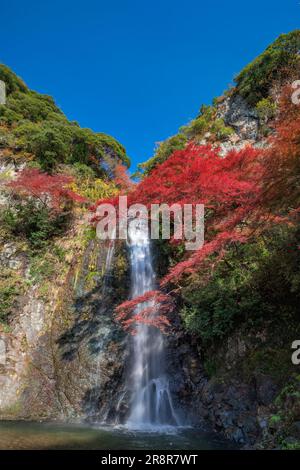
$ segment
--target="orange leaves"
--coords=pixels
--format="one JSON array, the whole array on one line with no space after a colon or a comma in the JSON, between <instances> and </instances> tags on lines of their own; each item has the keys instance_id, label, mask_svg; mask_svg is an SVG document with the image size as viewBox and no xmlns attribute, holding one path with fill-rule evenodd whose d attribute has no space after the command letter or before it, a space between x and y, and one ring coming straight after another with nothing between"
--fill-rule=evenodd
<instances>
[{"instance_id":1,"label":"orange leaves","mask_svg":"<svg viewBox=\"0 0 300 470\"><path fill-rule=\"evenodd\" d=\"M126 193L133 189L134 185L134 184L130 178L127 173L126 169L127 168L123 165L120 164L116 166L114 171L115 175L115 179L114 180L115 184L119 187L121 192L125 192Z\"/></svg>"}]
</instances>

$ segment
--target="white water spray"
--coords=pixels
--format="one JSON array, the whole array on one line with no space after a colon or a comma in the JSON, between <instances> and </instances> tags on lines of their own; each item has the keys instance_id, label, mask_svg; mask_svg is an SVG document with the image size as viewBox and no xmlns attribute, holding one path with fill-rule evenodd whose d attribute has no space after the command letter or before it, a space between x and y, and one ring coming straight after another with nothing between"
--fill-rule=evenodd
<instances>
[{"instance_id":1,"label":"white water spray","mask_svg":"<svg viewBox=\"0 0 300 470\"><path fill-rule=\"evenodd\" d=\"M140 428L167 425L175 426L179 424L173 405L167 376L165 372L165 362L164 341L162 333L156 328L143 324L138 324L136 334L133 338L133 358L131 383L132 395L131 411L126 426ZM135 298L145 294L155 288L155 276L152 265L150 245L147 222L142 219L136 219L129 224L129 241L132 283L132 290L131 297ZM144 304L136 308L136 314L148 305Z\"/></svg>"}]
</instances>

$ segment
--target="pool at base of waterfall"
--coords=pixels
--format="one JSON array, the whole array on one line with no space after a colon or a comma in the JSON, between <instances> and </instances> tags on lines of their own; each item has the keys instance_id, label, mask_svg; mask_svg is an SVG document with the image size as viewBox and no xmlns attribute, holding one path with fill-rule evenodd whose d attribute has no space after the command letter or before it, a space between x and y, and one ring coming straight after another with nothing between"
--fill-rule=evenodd
<instances>
[{"instance_id":1,"label":"pool at base of waterfall","mask_svg":"<svg viewBox=\"0 0 300 470\"><path fill-rule=\"evenodd\" d=\"M89 426L83 425L10 421L1 421L0 426L0 449L14 450L64 450L139 450L166 450L170 449L177 450L189 450L228 449L236 447L214 434L208 434L196 428L166 428L149 431L138 430L132 430L120 427L104 426Z\"/></svg>"}]
</instances>

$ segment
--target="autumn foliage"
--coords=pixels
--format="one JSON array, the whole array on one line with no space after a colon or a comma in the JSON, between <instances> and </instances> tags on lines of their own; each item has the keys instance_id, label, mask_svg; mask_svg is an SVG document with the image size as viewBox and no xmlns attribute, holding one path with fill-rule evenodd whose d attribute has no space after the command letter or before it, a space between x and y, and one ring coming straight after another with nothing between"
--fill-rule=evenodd
<instances>
[{"instance_id":1,"label":"autumn foliage","mask_svg":"<svg viewBox=\"0 0 300 470\"><path fill-rule=\"evenodd\" d=\"M46 249L54 238L62 234L67 230L73 214L73 202L82 202L86 200L71 189L72 178L66 175L59 174L55 175L50 175L42 172L37 169L24 168L18 175L16 179L10 182L5 185L10 194L9 203L1 215L1 221L6 230L14 236L26 240L29 244L31 249L37 251Z\"/></svg>"},{"instance_id":2,"label":"autumn foliage","mask_svg":"<svg viewBox=\"0 0 300 470\"><path fill-rule=\"evenodd\" d=\"M72 178L66 175L56 174L58 175L52 175L42 172L37 169L26 169L26 168L21 171L16 180L13 181L7 184L7 187L11 188L13 191L21 195L30 196L45 204L49 205L55 209L58 210L63 202L69 201L80 202L84 202L84 198L73 191L69 187L73 180Z\"/></svg>"},{"instance_id":3,"label":"autumn foliage","mask_svg":"<svg viewBox=\"0 0 300 470\"><path fill-rule=\"evenodd\" d=\"M158 166L134 188L128 193L128 204L141 203L147 206L154 203L181 204L197 204L201 203L205 205L205 242L203 247L196 251L187 253L179 263L171 268L169 272L161 282L161 286L178 285L183 276L199 270L201 266L209 261L212 269L223 256L229 245L246 242L262 234L278 223L293 224L297 220L300 204L299 178L300 166L300 107L291 103L291 91L288 86L284 91L281 99L279 116L274 125L274 133L263 148L246 147L240 150L229 151L224 157L220 155L219 149L208 145L201 146L191 143L182 150L175 151L167 160ZM122 304L118 309L119 317L122 321L129 316L129 307L133 308L142 299L135 299L134 302ZM132 319L128 318L126 325L131 323Z\"/></svg>"},{"instance_id":4,"label":"autumn foliage","mask_svg":"<svg viewBox=\"0 0 300 470\"><path fill-rule=\"evenodd\" d=\"M127 169L124 165L120 164L119 164L115 166L114 174L115 176L114 181L115 183L119 188L121 192L126 192L133 190L134 186L134 184L130 178L127 173Z\"/></svg>"},{"instance_id":5,"label":"autumn foliage","mask_svg":"<svg viewBox=\"0 0 300 470\"><path fill-rule=\"evenodd\" d=\"M134 334L136 333L136 325L137 323L155 327L164 332L170 323L167 317L174 308L175 305L172 297L157 290L146 292L144 295L128 301L124 302L116 308L116 319L122 324L124 329Z\"/></svg>"}]
</instances>

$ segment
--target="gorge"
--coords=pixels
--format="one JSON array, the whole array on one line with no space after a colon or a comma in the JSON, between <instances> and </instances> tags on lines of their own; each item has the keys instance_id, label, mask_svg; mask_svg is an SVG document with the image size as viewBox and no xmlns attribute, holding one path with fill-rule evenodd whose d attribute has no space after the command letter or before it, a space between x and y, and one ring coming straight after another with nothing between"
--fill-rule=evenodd
<instances>
[{"instance_id":1,"label":"gorge","mask_svg":"<svg viewBox=\"0 0 300 470\"><path fill-rule=\"evenodd\" d=\"M291 362L291 346L299 337L299 158L300 108L291 101L292 85L299 76L300 31L281 36L235 78L235 85L208 105L203 105L195 118L159 145L150 159L139 165L138 183L128 176L129 159L124 147L113 137L84 128L67 119L51 97L34 92L6 66L0 64L0 79L6 84L7 100L0 108L0 444L3 448L164 449L218 449L239 447L249 449L299 449L300 409L300 386L299 365ZM132 204L205 204L205 245L190 254L179 240L150 240L147 221L139 219L129 222L128 240L100 240L97 236L97 209L102 202L118 207L117 197L126 195ZM158 306L152 292L162 298Z\"/></svg>"}]
</instances>

